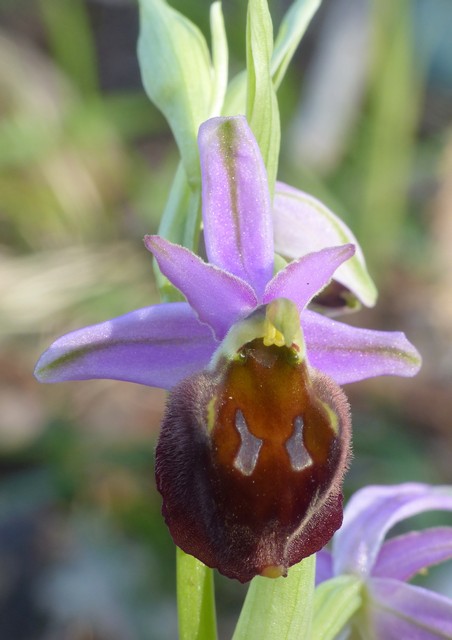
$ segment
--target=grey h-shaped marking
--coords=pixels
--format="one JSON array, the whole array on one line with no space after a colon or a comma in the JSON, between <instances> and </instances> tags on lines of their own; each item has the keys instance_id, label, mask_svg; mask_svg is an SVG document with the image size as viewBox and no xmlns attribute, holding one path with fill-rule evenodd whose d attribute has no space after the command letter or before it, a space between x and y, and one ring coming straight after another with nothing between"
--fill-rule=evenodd
<instances>
[{"instance_id":1,"label":"grey h-shaped marking","mask_svg":"<svg viewBox=\"0 0 452 640\"><path fill-rule=\"evenodd\" d=\"M285 444L290 459L291 465L294 471L301 471L314 463L304 444L303 437L303 429L304 425L302 416L296 416L294 423L294 429L292 434Z\"/></svg>"},{"instance_id":2,"label":"grey h-shaped marking","mask_svg":"<svg viewBox=\"0 0 452 640\"><path fill-rule=\"evenodd\" d=\"M247 476L252 474L256 466L260 449L263 443L263 441L252 434L249 430L243 414L240 409L236 411L235 424L241 438L241 444L237 455L234 461L234 466L243 474Z\"/></svg>"}]
</instances>

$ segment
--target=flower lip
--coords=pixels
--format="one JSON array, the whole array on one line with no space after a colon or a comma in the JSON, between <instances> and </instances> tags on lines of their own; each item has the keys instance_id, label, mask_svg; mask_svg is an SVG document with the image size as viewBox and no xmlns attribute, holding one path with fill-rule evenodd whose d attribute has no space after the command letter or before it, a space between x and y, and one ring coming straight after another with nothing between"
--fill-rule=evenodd
<instances>
[{"instance_id":1,"label":"flower lip","mask_svg":"<svg viewBox=\"0 0 452 640\"><path fill-rule=\"evenodd\" d=\"M256 575L285 575L289 567L320 549L342 522L341 482L348 462L350 434L350 418L347 400L337 385L327 377L309 368L304 359L294 358L291 347L273 345L265 346L262 338L256 338L242 347L243 358L219 359L216 367L187 379L173 391L168 403L156 452L157 486L163 497L163 514L176 545L227 576L246 582Z\"/></svg>"}]
</instances>

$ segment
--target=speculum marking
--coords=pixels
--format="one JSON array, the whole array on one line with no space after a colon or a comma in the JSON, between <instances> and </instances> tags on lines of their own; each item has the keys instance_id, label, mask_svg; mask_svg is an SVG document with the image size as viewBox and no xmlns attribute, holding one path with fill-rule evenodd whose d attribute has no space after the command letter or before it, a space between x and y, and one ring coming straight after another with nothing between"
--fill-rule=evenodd
<instances>
[{"instance_id":1,"label":"speculum marking","mask_svg":"<svg viewBox=\"0 0 452 640\"><path fill-rule=\"evenodd\" d=\"M302 416L297 416L294 421L294 428L292 434L285 444L290 459L291 465L294 471L301 471L314 463L304 444L303 437L303 429L304 425Z\"/></svg>"},{"instance_id":2,"label":"speculum marking","mask_svg":"<svg viewBox=\"0 0 452 640\"><path fill-rule=\"evenodd\" d=\"M235 420L235 425L241 437L241 444L237 455L234 461L234 466L243 474L247 476L252 474L256 466L259 454L263 441L252 434L249 430L244 416L241 410L237 410Z\"/></svg>"}]
</instances>

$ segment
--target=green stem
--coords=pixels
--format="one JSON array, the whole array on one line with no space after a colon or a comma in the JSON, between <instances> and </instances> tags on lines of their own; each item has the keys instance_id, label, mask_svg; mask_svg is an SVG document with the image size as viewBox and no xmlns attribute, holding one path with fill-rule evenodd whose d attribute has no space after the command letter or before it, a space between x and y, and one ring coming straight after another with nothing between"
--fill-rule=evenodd
<instances>
[{"instance_id":1,"label":"green stem","mask_svg":"<svg viewBox=\"0 0 452 640\"><path fill-rule=\"evenodd\" d=\"M324 582L317 587L314 597L314 608L312 637L316 640L333 640L339 636L351 619L362 607L363 595L363 586L361 581L358 577L350 575L342 575Z\"/></svg>"},{"instance_id":2,"label":"green stem","mask_svg":"<svg viewBox=\"0 0 452 640\"><path fill-rule=\"evenodd\" d=\"M187 224L187 217L190 210L193 197L182 163L180 162L177 169L171 188L169 196L159 225L158 234L170 241L179 244L184 244L184 237ZM183 297L160 271L156 261L154 261L154 273L162 301L165 302L183 300Z\"/></svg>"},{"instance_id":3,"label":"green stem","mask_svg":"<svg viewBox=\"0 0 452 640\"><path fill-rule=\"evenodd\" d=\"M182 163L180 162L177 169L166 205L159 225L158 234L170 241L181 244L183 240L185 220L190 200L190 189L186 175Z\"/></svg>"},{"instance_id":4,"label":"green stem","mask_svg":"<svg viewBox=\"0 0 452 640\"><path fill-rule=\"evenodd\" d=\"M191 191L188 208L186 214L183 245L196 253L198 252L199 239L201 227L201 190L197 189L196 191Z\"/></svg>"},{"instance_id":5,"label":"green stem","mask_svg":"<svg viewBox=\"0 0 452 640\"><path fill-rule=\"evenodd\" d=\"M287 578L272 579L261 577L254 578L250 585L245 602L232 640L307 640L311 639L315 570L315 555L312 555L290 569Z\"/></svg>"},{"instance_id":6,"label":"green stem","mask_svg":"<svg viewBox=\"0 0 452 640\"><path fill-rule=\"evenodd\" d=\"M179 630L179 640L216 640L217 636L214 591L213 571L195 558L177 548L177 595Z\"/></svg>"}]
</instances>

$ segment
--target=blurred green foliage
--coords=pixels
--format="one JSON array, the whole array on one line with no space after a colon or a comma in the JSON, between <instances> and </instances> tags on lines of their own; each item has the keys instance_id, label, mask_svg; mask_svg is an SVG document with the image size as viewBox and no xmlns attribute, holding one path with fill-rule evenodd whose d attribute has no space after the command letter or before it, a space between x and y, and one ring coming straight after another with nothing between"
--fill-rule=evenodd
<instances>
[{"instance_id":1,"label":"blurred green foliage","mask_svg":"<svg viewBox=\"0 0 452 640\"><path fill-rule=\"evenodd\" d=\"M160 504L152 478L153 452L164 396L146 388L97 381L49 388L39 387L30 374L37 356L56 334L157 301L150 260L141 243L142 235L156 230L179 159L163 118L147 100L140 85L135 53L137 10L134 4L75 0L2 2L0 41L0 515L0 556L8 558L0 591L0 637L17 640L152 639L175 637L173 546L160 515ZM343 77L316 75L314 84L306 81L332 36L326 28L333 2L325 2L279 92L283 137L280 178L316 194L347 220L361 242L382 295L375 311L363 313L355 322L376 328L405 330L425 356L424 372L413 381L373 381L350 388L355 428L355 458L347 480L347 494L369 482L452 482L448 453L451 443L450 358L450 306L434 304L440 292L450 290L450 272L438 259L436 228L451 206L452 156L447 150L452 103L451 56L439 25L451 20L451 4L433 0L427 13L422 1L375 0L368 16L370 28L364 47L370 61L354 99L354 117L334 162L312 166L290 139L313 86L340 89ZM245 3L236 0L224 5L233 73L244 67ZM230 637L244 589L220 577L218 583L221 637ZM208 34L208 2L179 0L172 2ZM276 24L288 3L275 0L269 4ZM330 103L330 118L340 115L340 102Z\"/></svg>"}]
</instances>

